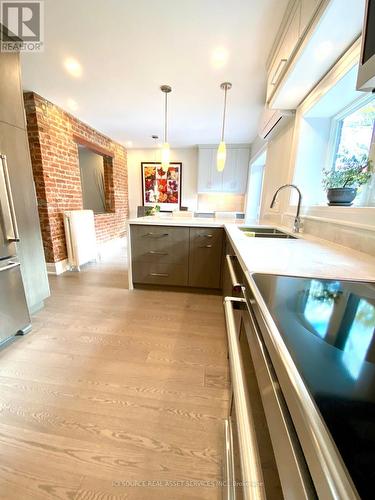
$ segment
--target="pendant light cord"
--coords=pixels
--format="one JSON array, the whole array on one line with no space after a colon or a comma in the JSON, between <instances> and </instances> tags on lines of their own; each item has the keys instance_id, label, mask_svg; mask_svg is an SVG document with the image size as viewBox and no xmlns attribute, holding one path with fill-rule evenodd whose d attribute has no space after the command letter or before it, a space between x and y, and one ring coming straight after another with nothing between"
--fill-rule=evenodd
<instances>
[{"instance_id":1,"label":"pendant light cord","mask_svg":"<svg viewBox=\"0 0 375 500\"><path fill-rule=\"evenodd\" d=\"M169 94L165 93L165 119L164 136L164 143L167 143L167 115L168 105L168 101L167 99L168 95Z\"/></svg>"},{"instance_id":2,"label":"pendant light cord","mask_svg":"<svg viewBox=\"0 0 375 500\"><path fill-rule=\"evenodd\" d=\"M221 138L222 143L224 140L225 122L226 118L226 113L227 95L227 87L225 87L224 92L224 101L223 118L222 131Z\"/></svg>"}]
</instances>

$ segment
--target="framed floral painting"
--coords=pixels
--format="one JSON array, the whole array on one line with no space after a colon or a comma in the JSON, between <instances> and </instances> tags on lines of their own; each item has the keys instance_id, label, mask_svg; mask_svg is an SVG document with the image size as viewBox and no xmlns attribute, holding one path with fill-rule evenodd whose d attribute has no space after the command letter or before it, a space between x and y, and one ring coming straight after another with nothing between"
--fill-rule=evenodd
<instances>
[{"instance_id":1,"label":"framed floral painting","mask_svg":"<svg viewBox=\"0 0 375 500\"><path fill-rule=\"evenodd\" d=\"M165 212L180 209L181 203L181 190L182 168L182 163L175 162L171 162L166 172L161 168L161 163L155 162L141 162L142 180L142 185L143 205L151 207L159 204L160 210Z\"/></svg>"}]
</instances>

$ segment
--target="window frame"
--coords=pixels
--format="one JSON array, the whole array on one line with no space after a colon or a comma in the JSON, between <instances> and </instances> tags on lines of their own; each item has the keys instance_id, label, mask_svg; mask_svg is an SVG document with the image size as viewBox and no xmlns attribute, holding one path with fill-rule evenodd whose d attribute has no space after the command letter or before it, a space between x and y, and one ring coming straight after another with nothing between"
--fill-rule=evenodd
<instances>
[{"instance_id":1,"label":"window frame","mask_svg":"<svg viewBox=\"0 0 375 500\"><path fill-rule=\"evenodd\" d=\"M332 117L331 127L327 155L327 167L330 168L335 169L335 163L337 152L339 148L340 143L343 120L366 105L368 103L375 100L375 96L371 93L359 97L351 103L343 108L339 113ZM370 157L371 151L371 144L370 142L369 152L368 153ZM374 124L373 127L374 130Z\"/></svg>"},{"instance_id":2,"label":"window frame","mask_svg":"<svg viewBox=\"0 0 375 500\"><path fill-rule=\"evenodd\" d=\"M313 106L343 78L351 69L358 64L360 57L360 47L361 39L359 38L354 43L310 93L299 106L296 111L296 116L289 167L288 182L292 183L294 179L300 140L300 129L305 116ZM334 224L341 226L354 227L365 230L375 231L375 206L331 207L315 203L310 205L302 204L301 211L302 218ZM291 193L285 215L288 217L294 217L296 209L296 201ZM370 154L375 154L375 146L373 142Z\"/></svg>"}]
</instances>

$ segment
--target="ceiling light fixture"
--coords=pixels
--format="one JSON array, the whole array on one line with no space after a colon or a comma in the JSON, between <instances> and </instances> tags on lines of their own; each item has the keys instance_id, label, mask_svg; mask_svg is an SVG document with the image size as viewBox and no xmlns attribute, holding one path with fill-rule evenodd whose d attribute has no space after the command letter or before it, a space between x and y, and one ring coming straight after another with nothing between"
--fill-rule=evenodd
<instances>
[{"instance_id":1,"label":"ceiling light fixture","mask_svg":"<svg viewBox=\"0 0 375 500\"><path fill-rule=\"evenodd\" d=\"M161 164L162 168L165 172L168 170L170 161L170 147L168 141L168 131L167 127L168 121L168 95L173 89L168 85L162 85L160 88L163 93L165 93L165 106L164 129L164 141L162 146L161 157Z\"/></svg>"},{"instance_id":2,"label":"ceiling light fixture","mask_svg":"<svg viewBox=\"0 0 375 500\"><path fill-rule=\"evenodd\" d=\"M82 67L80 63L75 59L71 57L69 57L64 60L64 66L67 72L71 75L77 78L81 77L82 75Z\"/></svg>"},{"instance_id":3,"label":"ceiling light fixture","mask_svg":"<svg viewBox=\"0 0 375 500\"><path fill-rule=\"evenodd\" d=\"M224 140L225 124L226 114L227 92L229 90L232 88L232 84L228 82L225 82L220 85L220 88L224 90L224 101L223 118L221 138L221 141L218 147L217 154L217 170L220 172L224 170L226 158L226 145Z\"/></svg>"},{"instance_id":4,"label":"ceiling light fixture","mask_svg":"<svg viewBox=\"0 0 375 500\"><path fill-rule=\"evenodd\" d=\"M218 47L212 52L211 61L214 68L221 68L226 65L228 58L228 50L222 47Z\"/></svg>"}]
</instances>

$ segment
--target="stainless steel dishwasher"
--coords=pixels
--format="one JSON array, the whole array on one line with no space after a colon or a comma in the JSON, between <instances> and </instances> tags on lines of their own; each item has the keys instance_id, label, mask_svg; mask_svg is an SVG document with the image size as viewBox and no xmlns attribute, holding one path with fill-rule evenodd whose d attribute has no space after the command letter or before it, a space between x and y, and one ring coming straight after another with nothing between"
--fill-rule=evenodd
<instances>
[{"instance_id":1,"label":"stainless steel dishwasher","mask_svg":"<svg viewBox=\"0 0 375 500\"><path fill-rule=\"evenodd\" d=\"M317 497L296 433L277 379L252 308L254 300L246 279L234 255L226 255L227 274L231 282L231 295L224 298L224 307L226 320L232 396L229 415L225 423L224 480L224 498L230 500L247 499L312 499Z\"/></svg>"}]
</instances>

